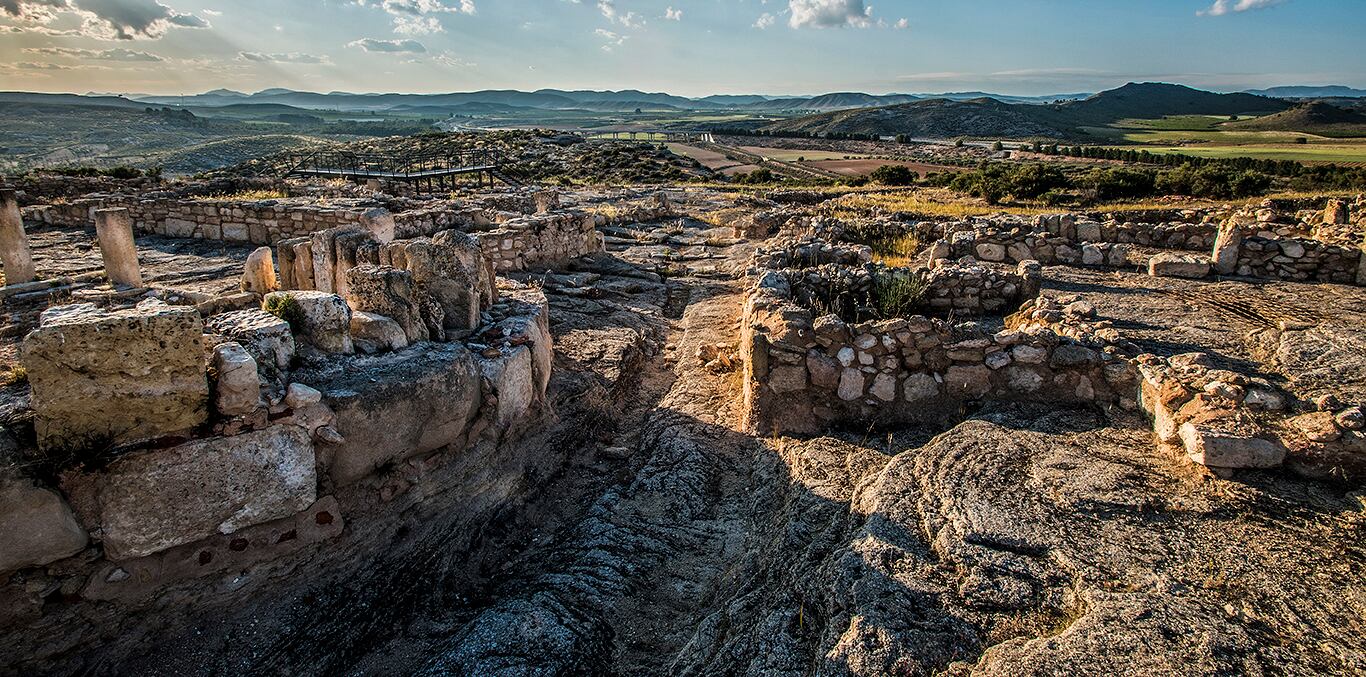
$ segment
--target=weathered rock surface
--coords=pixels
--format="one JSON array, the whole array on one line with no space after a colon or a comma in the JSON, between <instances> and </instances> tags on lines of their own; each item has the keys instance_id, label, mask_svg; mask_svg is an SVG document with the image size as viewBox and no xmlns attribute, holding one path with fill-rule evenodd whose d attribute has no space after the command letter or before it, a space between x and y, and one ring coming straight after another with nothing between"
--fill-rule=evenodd
<instances>
[{"instance_id":1,"label":"weathered rock surface","mask_svg":"<svg viewBox=\"0 0 1366 677\"><path fill-rule=\"evenodd\" d=\"M350 354L355 350L350 335L350 309L345 300L339 295L321 291L288 291L284 292L273 292L265 297L268 304L274 298L286 296L295 300L301 312L299 325L293 328L304 341L325 353Z\"/></svg>"},{"instance_id":2,"label":"weathered rock surface","mask_svg":"<svg viewBox=\"0 0 1366 677\"><path fill-rule=\"evenodd\" d=\"M115 560L144 556L218 533L229 534L243 527L285 517L308 508L316 499L317 482L313 447L307 431L297 426L282 425L240 435L197 440L173 448L147 450L117 460L102 476L97 499L106 555Z\"/></svg>"},{"instance_id":3,"label":"weathered rock surface","mask_svg":"<svg viewBox=\"0 0 1366 677\"><path fill-rule=\"evenodd\" d=\"M38 441L40 448L81 450L183 433L203 423L207 415L208 384L201 341L204 323L195 308L147 304L128 310L107 312L87 303L53 308L43 313L40 327L28 335L22 345L22 361L29 375Z\"/></svg>"},{"instance_id":4,"label":"weathered rock surface","mask_svg":"<svg viewBox=\"0 0 1366 677\"><path fill-rule=\"evenodd\" d=\"M1148 269L1150 275L1164 277L1176 277L1196 279L1205 277L1210 274L1211 266L1209 257L1175 253L1176 252L1164 252L1154 256L1149 260Z\"/></svg>"},{"instance_id":5,"label":"weathered rock surface","mask_svg":"<svg viewBox=\"0 0 1366 677\"><path fill-rule=\"evenodd\" d=\"M363 358L314 373L296 375L301 381L323 392L325 401L337 415L336 428L346 440L343 444L326 446L325 469L337 486L349 485L387 463L425 454L445 446L465 442L467 430L481 404L480 378L474 355L461 344L444 344L437 346L413 347L399 352Z\"/></svg>"},{"instance_id":6,"label":"weathered rock surface","mask_svg":"<svg viewBox=\"0 0 1366 677\"><path fill-rule=\"evenodd\" d=\"M59 494L49 489L39 487L22 478L0 478L0 574L27 567L44 565L78 553L86 546L88 539L86 532L75 519L71 509Z\"/></svg>"}]
</instances>

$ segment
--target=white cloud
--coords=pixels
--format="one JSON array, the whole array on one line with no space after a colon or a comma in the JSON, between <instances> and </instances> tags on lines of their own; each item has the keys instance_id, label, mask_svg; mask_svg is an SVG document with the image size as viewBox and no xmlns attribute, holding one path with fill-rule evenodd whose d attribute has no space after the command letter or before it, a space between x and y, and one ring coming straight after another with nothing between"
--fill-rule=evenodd
<instances>
[{"instance_id":1,"label":"white cloud","mask_svg":"<svg viewBox=\"0 0 1366 677\"><path fill-rule=\"evenodd\" d=\"M871 7L866 7L863 0L789 0L789 25L795 29L806 27L823 28L833 28L850 27L863 28L871 26Z\"/></svg>"},{"instance_id":2,"label":"white cloud","mask_svg":"<svg viewBox=\"0 0 1366 677\"><path fill-rule=\"evenodd\" d=\"M1227 14L1265 8L1279 4L1284 0L1215 0L1210 8L1196 12L1202 16L1221 16Z\"/></svg>"},{"instance_id":3,"label":"white cloud","mask_svg":"<svg viewBox=\"0 0 1366 677\"><path fill-rule=\"evenodd\" d=\"M621 46L629 37L606 29L599 28L595 30L595 34L606 42L602 46L603 51L610 52L616 47Z\"/></svg>"},{"instance_id":4,"label":"white cloud","mask_svg":"<svg viewBox=\"0 0 1366 677\"><path fill-rule=\"evenodd\" d=\"M395 33L410 35L431 34L444 32L444 27L435 15L446 14L456 14L475 15L477 10L474 0L355 0L357 5L380 8L392 17Z\"/></svg>"},{"instance_id":5,"label":"white cloud","mask_svg":"<svg viewBox=\"0 0 1366 677\"><path fill-rule=\"evenodd\" d=\"M330 65L330 61L327 57L298 52L284 53L273 53L239 52L239 60L261 63L285 63L317 65L322 64Z\"/></svg>"},{"instance_id":6,"label":"white cloud","mask_svg":"<svg viewBox=\"0 0 1366 677\"><path fill-rule=\"evenodd\" d=\"M59 47L45 47L41 48L27 48L23 51L32 53L81 59L126 62L161 62L166 60L161 57L150 53L119 48L103 50L95 50Z\"/></svg>"},{"instance_id":7,"label":"white cloud","mask_svg":"<svg viewBox=\"0 0 1366 677\"><path fill-rule=\"evenodd\" d=\"M773 14L765 12L758 17L753 25L753 27L763 30L772 27L776 22L776 18Z\"/></svg>"},{"instance_id":8,"label":"white cloud","mask_svg":"<svg viewBox=\"0 0 1366 677\"><path fill-rule=\"evenodd\" d=\"M74 34L103 39L130 40L140 38L159 38L172 27L209 28L209 22L199 16L177 12L154 0L0 0L0 13L19 19L27 24L21 30L55 35L62 34ZM45 26L62 14L71 15L81 19L81 28L76 31L56 31Z\"/></svg>"},{"instance_id":9,"label":"white cloud","mask_svg":"<svg viewBox=\"0 0 1366 677\"><path fill-rule=\"evenodd\" d=\"M683 13L681 9L676 9L671 6L666 8L664 18L667 20L680 21Z\"/></svg>"},{"instance_id":10,"label":"white cloud","mask_svg":"<svg viewBox=\"0 0 1366 677\"><path fill-rule=\"evenodd\" d=\"M427 51L423 44L414 40L380 40L367 38L348 43L347 47L358 47L367 52L384 53L423 53Z\"/></svg>"},{"instance_id":11,"label":"white cloud","mask_svg":"<svg viewBox=\"0 0 1366 677\"><path fill-rule=\"evenodd\" d=\"M597 7L602 14L609 22L619 24L626 28L634 29L639 28L644 25L644 20L640 15L633 11L620 12L616 6L615 0L598 0Z\"/></svg>"}]
</instances>

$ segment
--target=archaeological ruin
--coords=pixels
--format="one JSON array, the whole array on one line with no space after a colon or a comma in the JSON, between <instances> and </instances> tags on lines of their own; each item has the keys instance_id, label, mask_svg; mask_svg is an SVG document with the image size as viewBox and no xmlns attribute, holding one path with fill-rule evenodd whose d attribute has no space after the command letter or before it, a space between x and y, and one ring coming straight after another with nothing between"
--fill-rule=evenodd
<instances>
[{"instance_id":1,"label":"archaeological ruin","mask_svg":"<svg viewBox=\"0 0 1366 677\"><path fill-rule=\"evenodd\" d=\"M1362 528L1366 513L1366 198L1326 197L1165 210L942 218L839 206L845 191L480 186L425 194L311 179L82 182L54 177L0 191L4 385L0 389L0 659L4 674L1058 674L1063 672L1350 673L1365 670Z\"/></svg>"}]
</instances>

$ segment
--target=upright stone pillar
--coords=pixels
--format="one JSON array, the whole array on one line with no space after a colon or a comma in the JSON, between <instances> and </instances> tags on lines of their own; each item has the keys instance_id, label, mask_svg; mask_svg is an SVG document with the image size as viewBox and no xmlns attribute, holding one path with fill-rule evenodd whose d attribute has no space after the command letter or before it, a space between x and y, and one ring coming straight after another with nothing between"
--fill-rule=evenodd
<instances>
[{"instance_id":1,"label":"upright stone pillar","mask_svg":"<svg viewBox=\"0 0 1366 677\"><path fill-rule=\"evenodd\" d=\"M1232 275L1237 271L1238 261L1242 246L1244 235L1242 227L1231 218L1219 229L1212 252L1212 262L1217 273L1223 275Z\"/></svg>"},{"instance_id":2,"label":"upright stone pillar","mask_svg":"<svg viewBox=\"0 0 1366 677\"><path fill-rule=\"evenodd\" d=\"M100 240L100 255L104 257L104 271L111 283L132 287L142 287L142 271L138 266L138 246L133 241L133 218L127 209L121 207L113 209L95 209L95 236Z\"/></svg>"},{"instance_id":3,"label":"upright stone pillar","mask_svg":"<svg viewBox=\"0 0 1366 677\"><path fill-rule=\"evenodd\" d=\"M272 255L272 250L268 247L260 247L250 254L245 264L241 287L245 291L262 295L275 291L279 288Z\"/></svg>"},{"instance_id":4,"label":"upright stone pillar","mask_svg":"<svg viewBox=\"0 0 1366 677\"><path fill-rule=\"evenodd\" d=\"M15 191L11 189L0 190L0 265L3 265L6 284L16 284L29 282L35 279L35 272L31 252L24 229Z\"/></svg>"}]
</instances>

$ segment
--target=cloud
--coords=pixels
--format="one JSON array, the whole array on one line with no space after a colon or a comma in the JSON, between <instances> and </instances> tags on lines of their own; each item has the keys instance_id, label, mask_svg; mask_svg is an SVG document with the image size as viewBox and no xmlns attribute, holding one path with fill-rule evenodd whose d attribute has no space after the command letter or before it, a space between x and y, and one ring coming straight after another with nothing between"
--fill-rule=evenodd
<instances>
[{"instance_id":1,"label":"cloud","mask_svg":"<svg viewBox=\"0 0 1366 677\"><path fill-rule=\"evenodd\" d=\"M377 7L391 15L395 33L413 35L441 33L445 30L436 15L445 14L458 14L473 15L478 12L474 0L355 0L359 6Z\"/></svg>"},{"instance_id":2,"label":"cloud","mask_svg":"<svg viewBox=\"0 0 1366 677\"><path fill-rule=\"evenodd\" d=\"M681 9L676 9L671 6L666 8L664 18L667 20L680 21L683 13Z\"/></svg>"},{"instance_id":3,"label":"cloud","mask_svg":"<svg viewBox=\"0 0 1366 677\"><path fill-rule=\"evenodd\" d=\"M14 67L23 70L34 70L57 71L73 70L72 67L51 63L19 62Z\"/></svg>"},{"instance_id":4,"label":"cloud","mask_svg":"<svg viewBox=\"0 0 1366 677\"><path fill-rule=\"evenodd\" d=\"M620 46L624 43L628 36L622 35L606 29L599 28L594 31L596 35L606 41L602 46L603 51L611 52L615 47Z\"/></svg>"},{"instance_id":5,"label":"cloud","mask_svg":"<svg viewBox=\"0 0 1366 677\"><path fill-rule=\"evenodd\" d=\"M1227 14L1267 8L1279 4L1284 0L1214 0L1213 4L1207 9L1196 13L1201 16L1221 16Z\"/></svg>"},{"instance_id":6,"label":"cloud","mask_svg":"<svg viewBox=\"0 0 1366 677\"><path fill-rule=\"evenodd\" d=\"M388 53L426 53L426 47L420 42L413 40L380 40L367 38L348 43L347 47L358 47L367 52Z\"/></svg>"},{"instance_id":7,"label":"cloud","mask_svg":"<svg viewBox=\"0 0 1366 677\"><path fill-rule=\"evenodd\" d=\"M273 53L239 52L239 59L246 61L261 63L282 63L305 64L330 64L328 57L298 52L284 53Z\"/></svg>"},{"instance_id":8,"label":"cloud","mask_svg":"<svg viewBox=\"0 0 1366 677\"><path fill-rule=\"evenodd\" d=\"M776 18L773 14L765 12L758 17L752 27L762 30L772 27L776 22Z\"/></svg>"},{"instance_id":9,"label":"cloud","mask_svg":"<svg viewBox=\"0 0 1366 677\"><path fill-rule=\"evenodd\" d=\"M80 18L82 26L75 34L104 39L130 40L140 38L159 38L172 27L197 28L209 28L209 22L199 16L177 12L154 0L0 0L0 13L18 18L33 25L23 27L27 31L51 34L72 34L72 31L55 31L44 26L55 20L59 14L69 14Z\"/></svg>"},{"instance_id":10,"label":"cloud","mask_svg":"<svg viewBox=\"0 0 1366 677\"><path fill-rule=\"evenodd\" d=\"M598 0L597 7L603 16L611 23L619 24L626 28L634 29L644 26L644 20L640 15L633 11L621 12L616 6L615 0Z\"/></svg>"},{"instance_id":11,"label":"cloud","mask_svg":"<svg viewBox=\"0 0 1366 677\"><path fill-rule=\"evenodd\" d=\"M849 27L864 28L872 25L871 14L871 7L866 7L863 0L789 0L789 26L795 29L806 27L823 28L836 28Z\"/></svg>"},{"instance_id":12,"label":"cloud","mask_svg":"<svg viewBox=\"0 0 1366 677\"><path fill-rule=\"evenodd\" d=\"M119 48L103 50L95 50L59 47L45 47L43 48L27 48L23 51L32 53L91 60L98 60L124 62L162 62L166 60L156 54Z\"/></svg>"}]
</instances>

